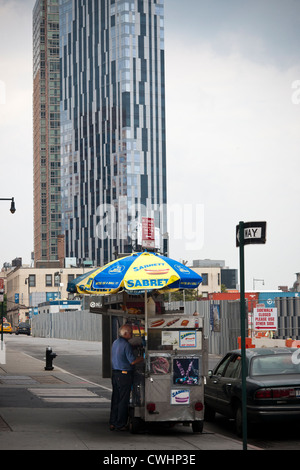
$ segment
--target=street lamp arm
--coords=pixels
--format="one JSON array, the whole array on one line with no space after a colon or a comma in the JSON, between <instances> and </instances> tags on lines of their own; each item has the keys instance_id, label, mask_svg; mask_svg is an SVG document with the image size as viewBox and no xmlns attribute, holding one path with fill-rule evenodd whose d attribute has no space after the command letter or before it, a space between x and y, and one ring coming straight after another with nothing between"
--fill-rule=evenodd
<instances>
[{"instance_id":1,"label":"street lamp arm","mask_svg":"<svg viewBox=\"0 0 300 470\"><path fill-rule=\"evenodd\" d=\"M1 201L11 201L11 204L10 211L13 215L16 211L14 199L14 197L10 198L0 198Z\"/></svg>"}]
</instances>

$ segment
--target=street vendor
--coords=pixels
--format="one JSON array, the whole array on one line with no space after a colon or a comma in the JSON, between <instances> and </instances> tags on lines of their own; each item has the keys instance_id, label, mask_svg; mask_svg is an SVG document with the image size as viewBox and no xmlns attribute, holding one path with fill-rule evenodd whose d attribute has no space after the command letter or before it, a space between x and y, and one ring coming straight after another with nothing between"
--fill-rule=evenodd
<instances>
[{"instance_id":1,"label":"street vendor","mask_svg":"<svg viewBox=\"0 0 300 470\"><path fill-rule=\"evenodd\" d=\"M134 365L143 361L143 357L136 357L134 354L133 349L129 341L132 337L133 334L131 325L125 324L119 328L119 337L113 342L111 355L112 361L112 390L110 421L110 430L114 430L123 431L127 430L128 413L128 409L131 389L133 381L133 375Z\"/></svg>"}]
</instances>

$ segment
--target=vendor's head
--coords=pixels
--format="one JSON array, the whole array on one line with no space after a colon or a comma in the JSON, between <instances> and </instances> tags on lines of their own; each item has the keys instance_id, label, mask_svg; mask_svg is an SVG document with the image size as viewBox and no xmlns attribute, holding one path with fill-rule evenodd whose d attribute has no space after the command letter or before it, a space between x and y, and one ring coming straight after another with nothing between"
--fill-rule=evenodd
<instances>
[{"instance_id":1,"label":"vendor's head","mask_svg":"<svg viewBox=\"0 0 300 470\"><path fill-rule=\"evenodd\" d=\"M119 328L119 333L120 337L124 337L123 338L128 340L132 338L132 329L131 325L127 324L123 325Z\"/></svg>"}]
</instances>

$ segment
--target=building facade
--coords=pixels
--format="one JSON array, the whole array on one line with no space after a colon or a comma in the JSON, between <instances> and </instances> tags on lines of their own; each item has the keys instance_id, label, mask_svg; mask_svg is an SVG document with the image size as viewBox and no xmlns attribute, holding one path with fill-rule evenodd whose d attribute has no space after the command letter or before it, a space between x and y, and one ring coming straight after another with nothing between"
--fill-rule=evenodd
<instances>
[{"instance_id":1,"label":"building facade","mask_svg":"<svg viewBox=\"0 0 300 470\"><path fill-rule=\"evenodd\" d=\"M65 236L65 252L67 257L76 257L80 263L88 259L96 265L101 265L114 259L120 253L129 253L136 248L139 242L137 237L144 217L154 218L155 227L159 230L160 250L167 253L167 216L165 102L164 11L163 0L60 0L61 117L61 142L62 232Z\"/></svg>"},{"instance_id":2,"label":"building facade","mask_svg":"<svg viewBox=\"0 0 300 470\"><path fill-rule=\"evenodd\" d=\"M197 291L198 295L200 295L204 298L208 298L210 292L221 292L221 284L220 280L221 272L221 268L216 266L212 267L209 267L192 267L193 271L194 271L202 277L202 283L198 286Z\"/></svg>"},{"instance_id":3,"label":"building facade","mask_svg":"<svg viewBox=\"0 0 300 470\"><path fill-rule=\"evenodd\" d=\"M228 289L230 290L238 288L238 270L229 268L225 266L225 260L217 260L205 259L203 260L193 260L192 269L199 274L203 278L202 282L198 288L198 293L202 295L205 299L212 293L220 293L222 288Z\"/></svg>"},{"instance_id":4,"label":"building facade","mask_svg":"<svg viewBox=\"0 0 300 470\"><path fill-rule=\"evenodd\" d=\"M85 268L63 268L65 269L49 268L17 267L6 274L7 311L7 319L15 327L19 322L26 321L30 315L30 310L32 315L37 314L37 307L42 303L60 299L64 300L69 298L67 290L68 283L91 269Z\"/></svg>"},{"instance_id":5,"label":"building facade","mask_svg":"<svg viewBox=\"0 0 300 470\"><path fill-rule=\"evenodd\" d=\"M57 237L61 232L61 203L60 156L60 71L59 48L59 7L58 0L36 0L33 12L33 177L34 199L34 258L35 262L43 260L57 260Z\"/></svg>"}]
</instances>

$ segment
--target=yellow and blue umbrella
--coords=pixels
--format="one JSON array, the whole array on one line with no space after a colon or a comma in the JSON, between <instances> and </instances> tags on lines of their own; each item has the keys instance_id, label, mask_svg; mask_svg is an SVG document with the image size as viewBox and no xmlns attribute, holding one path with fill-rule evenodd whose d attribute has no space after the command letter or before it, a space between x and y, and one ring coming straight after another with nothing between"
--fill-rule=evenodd
<instances>
[{"instance_id":1,"label":"yellow and blue umbrella","mask_svg":"<svg viewBox=\"0 0 300 470\"><path fill-rule=\"evenodd\" d=\"M76 292L80 294L105 295L112 294L122 290L135 294L157 290L165 292L170 292L182 289L196 289L202 281L202 277L192 270L181 263L157 253L147 252L140 252L113 261L100 268L81 276L68 285L68 292Z\"/></svg>"}]
</instances>

